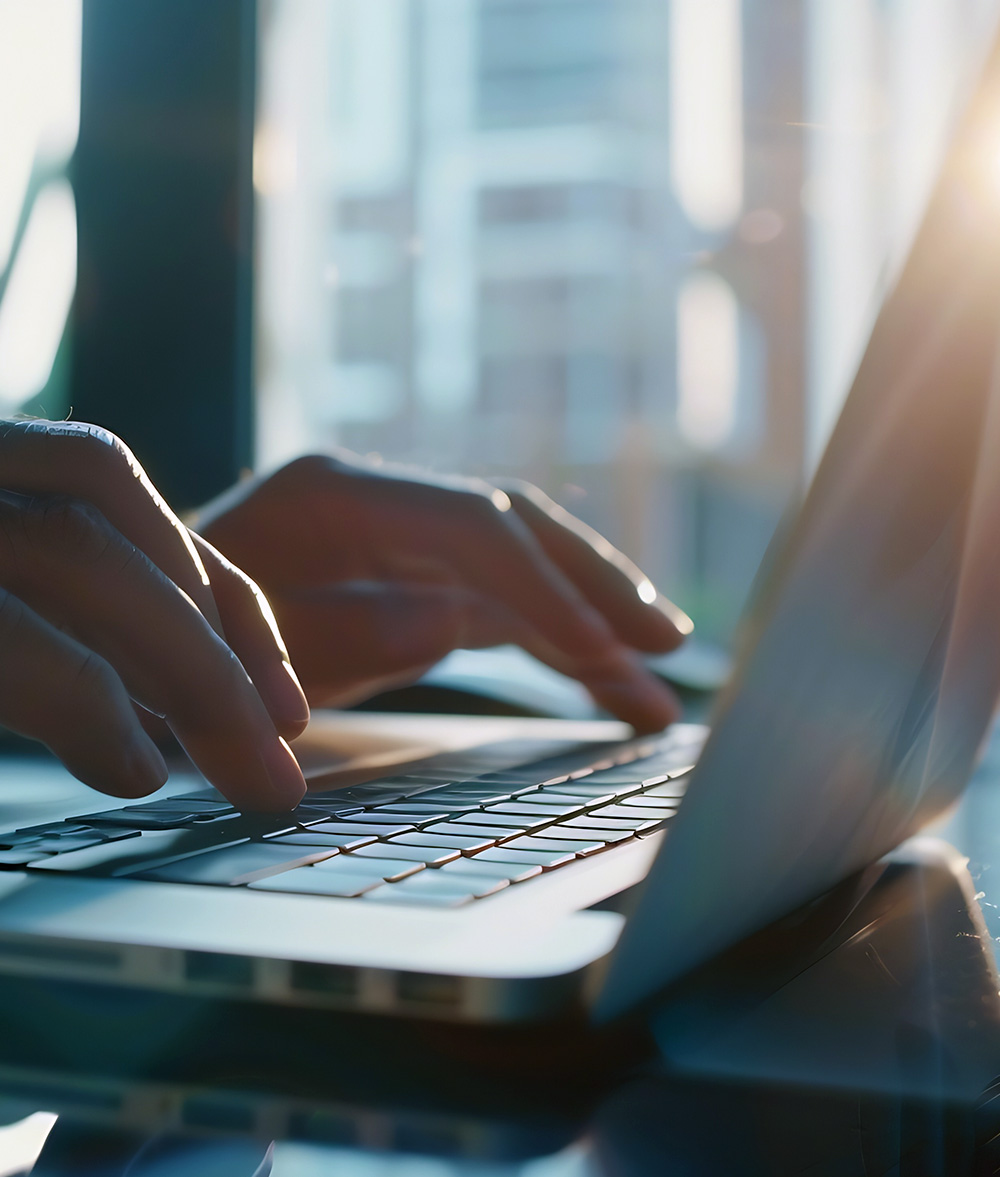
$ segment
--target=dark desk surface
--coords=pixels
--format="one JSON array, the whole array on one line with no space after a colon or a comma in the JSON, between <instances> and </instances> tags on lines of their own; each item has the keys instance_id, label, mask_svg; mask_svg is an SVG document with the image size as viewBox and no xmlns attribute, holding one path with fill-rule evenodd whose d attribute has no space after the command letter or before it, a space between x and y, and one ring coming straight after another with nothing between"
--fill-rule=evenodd
<instances>
[{"instance_id":1,"label":"dark desk surface","mask_svg":"<svg viewBox=\"0 0 1000 1177\"><path fill-rule=\"evenodd\" d=\"M961 852L954 856L935 843L911 849L838 912L832 901L673 994L642 1025L594 1040L577 1028L538 1038L509 1031L471 1035L439 1027L351 1018L325 1019L237 1006L212 1006L110 990L69 991L0 981L0 1121L21 1126L0 1130L0 1177L37 1153L42 1133L59 1113L33 1173L166 1177L171 1174L386 1177L514 1177L630 1177L649 1174L975 1174L1000 1172L1000 1004L994 951L1000 938L1000 739L995 739L958 809L935 831ZM50 792L35 803L55 809L68 803Z\"/></svg>"}]
</instances>

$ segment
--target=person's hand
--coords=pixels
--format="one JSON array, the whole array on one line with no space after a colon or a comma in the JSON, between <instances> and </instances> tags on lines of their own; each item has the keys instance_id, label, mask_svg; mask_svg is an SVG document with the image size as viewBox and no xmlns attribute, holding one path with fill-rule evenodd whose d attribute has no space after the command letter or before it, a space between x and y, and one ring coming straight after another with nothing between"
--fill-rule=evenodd
<instances>
[{"instance_id":1,"label":"person's hand","mask_svg":"<svg viewBox=\"0 0 1000 1177\"><path fill-rule=\"evenodd\" d=\"M135 705L164 718L197 767L233 802L243 808L279 810L293 807L306 790L302 774L284 739L301 733L308 719L308 705L291 669L267 603L255 585L204 541L189 532L166 505L127 448L104 429L72 423L0 422L0 725L45 743L79 779L103 792L122 797L144 796L164 783L168 774L160 753L143 728Z\"/></svg>"},{"instance_id":2,"label":"person's hand","mask_svg":"<svg viewBox=\"0 0 1000 1177\"><path fill-rule=\"evenodd\" d=\"M269 477L247 480L205 508L194 523L201 534L253 577L271 602L295 666L312 705L341 705L416 678L451 650L516 642L551 666L580 680L602 706L644 731L657 730L678 717L674 696L644 668L636 651L661 652L673 649L692 628L688 617L658 594L637 567L596 533L531 486L522 483L500 489L472 479L438 479L370 464L342 455L300 457Z\"/></svg>"}]
</instances>

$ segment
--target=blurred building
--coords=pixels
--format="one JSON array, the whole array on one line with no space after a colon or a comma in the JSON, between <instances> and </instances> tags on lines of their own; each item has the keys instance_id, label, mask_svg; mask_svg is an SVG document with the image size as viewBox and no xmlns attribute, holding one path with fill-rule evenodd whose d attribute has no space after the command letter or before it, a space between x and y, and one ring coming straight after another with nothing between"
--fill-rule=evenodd
<instances>
[{"instance_id":1,"label":"blurred building","mask_svg":"<svg viewBox=\"0 0 1000 1177\"><path fill-rule=\"evenodd\" d=\"M739 0L389 0L377 5L341 0L334 5L275 5L267 29L272 87L265 95L261 183L275 210L265 224L263 273L295 267L296 248L322 252L297 264L312 280L292 279L260 294L281 327L263 338L262 450L275 458L301 447L304 429L312 445L336 443L445 468L532 478L604 530L682 595L700 584L703 612L731 619L802 466L802 142L767 130L803 121L803 17L799 3L773 3L746 29ZM790 68L777 78L770 54L745 50L745 37L779 46ZM748 112L766 134L748 154L743 131ZM302 55L329 63L313 76ZM717 611L706 592L710 584L725 598Z\"/></svg>"},{"instance_id":2,"label":"blurred building","mask_svg":"<svg viewBox=\"0 0 1000 1177\"><path fill-rule=\"evenodd\" d=\"M265 466L305 449L340 445L445 469L531 478L612 537L694 613L704 631L728 634L777 520L812 468L850 381L881 296L912 235L947 134L993 35L999 0L359 0L260 0L260 76L254 170L258 199L258 461ZM68 407L59 387L66 318L76 274L71 154L78 120L80 0L0 4L0 129L7 153L0 177L0 412L30 407L56 414Z\"/></svg>"}]
</instances>

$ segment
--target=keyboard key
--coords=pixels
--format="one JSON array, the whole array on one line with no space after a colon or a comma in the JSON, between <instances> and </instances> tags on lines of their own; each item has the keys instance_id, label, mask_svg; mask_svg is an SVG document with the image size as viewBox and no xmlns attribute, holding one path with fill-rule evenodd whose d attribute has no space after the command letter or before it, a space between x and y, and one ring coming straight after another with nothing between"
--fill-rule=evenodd
<instances>
[{"instance_id":1,"label":"keyboard key","mask_svg":"<svg viewBox=\"0 0 1000 1177\"><path fill-rule=\"evenodd\" d=\"M599 826L588 828L579 828L571 824L560 824L547 828L540 836L544 838L565 841L585 842L589 841L600 842L606 844L616 844L628 840L634 836L635 830L611 829L603 828Z\"/></svg>"},{"instance_id":2,"label":"keyboard key","mask_svg":"<svg viewBox=\"0 0 1000 1177\"><path fill-rule=\"evenodd\" d=\"M375 843L352 853L352 857L363 858L392 858L423 863L427 865L436 865L443 864L458 857L461 851L451 848L439 848L401 844L397 839L381 843Z\"/></svg>"},{"instance_id":3,"label":"keyboard key","mask_svg":"<svg viewBox=\"0 0 1000 1177\"><path fill-rule=\"evenodd\" d=\"M387 840L387 845L395 846L402 845L435 848L455 849L463 853L473 853L495 844L498 839L487 837L463 836L444 834L432 834L425 830L423 832L403 834ZM505 831L508 835L511 831Z\"/></svg>"},{"instance_id":4,"label":"keyboard key","mask_svg":"<svg viewBox=\"0 0 1000 1177\"><path fill-rule=\"evenodd\" d=\"M89 826L113 825L139 831L178 828L183 827L194 821L197 815L195 811L174 811L145 814L134 811L128 811L121 809L83 815L77 820Z\"/></svg>"},{"instance_id":5,"label":"keyboard key","mask_svg":"<svg viewBox=\"0 0 1000 1177\"><path fill-rule=\"evenodd\" d=\"M585 799L592 798L596 800L606 796L615 797L621 797L639 791L642 783L634 777L619 783L603 781L586 781L559 786L558 791L565 796L575 796Z\"/></svg>"},{"instance_id":6,"label":"keyboard key","mask_svg":"<svg viewBox=\"0 0 1000 1177\"><path fill-rule=\"evenodd\" d=\"M476 897L471 887L461 880L440 877L436 872L424 872L423 874L368 893L363 896L366 901L390 904L401 904L421 906L456 907L464 905ZM508 885L505 880L493 879L491 890L498 890Z\"/></svg>"},{"instance_id":7,"label":"keyboard key","mask_svg":"<svg viewBox=\"0 0 1000 1177\"><path fill-rule=\"evenodd\" d=\"M11 832L0 835L0 849L9 850L27 844L36 844L39 840L39 835L31 832L18 833L16 832Z\"/></svg>"},{"instance_id":8,"label":"keyboard key","mask_svg":"<svg viewBox=\"0 0 1000 1177\"><path fill-rule=\"evenodd\" d=\"M345 818L349 819L363 813L363 805L356 803L352 804L344 802L332 803L313 803L309 799L284 816L301 824L311 824L318 821L340 818Z\"/></svg>"},{"instance_id":9,"label":"keyboard key","mask_svg":"<svg viewBox=\"0 0 1000 1177\"><path fill-rule=\"evenodd\" d=\"M484 813L491 816L497 815L550 817L552 820L575 813L582 813L586 804L576 799L572 802L550 805L524 802L516 799L497 806L484 809Z\"/></svg>"},{"instance_id":10,"label":"keyboard key","mask_svg":"<svg viewBox=\"0 0 1000 1177\"><path fill-rule=\"evenodd\" d=\"M451 806L444 806L439 803L424 804L416 802L412 803L402 803L398 808L391 806L378 808L377 813L389 815L399 812L415 824L444 820L453 814L477 808L476 803L464 804L456 802ZM367 811L361 817L368 817L371 811Z\"/></svg>"},{"instance_id":11,"label":"keyboard key","mask_svg":"<svg viewBox=\"0 0 1000 1177\"><path fill-rule=\"evenodd\" d=\"M103 845L110 841L119 841L140 837L138 831L120 830L114 839L107 839L99 832L65 834L59 837L51 836L42 838L32 845L26 844L23 848L59 854L79 850L98 845Z\"/></svg>"},{"instance_id":12,"label":"keyboard key","mask_svg":"<svg viewBox=\"0 0 1000 1177\"><path fill-rule=\"evenodd\" d=\"M524 831L519 825L515 831L510 826L495 826L456 822L437 823L424 827L421 833L427 835L438 835L481 838L495 841Z\"/></svg>"},{"instance_id":13,"label":"keyboard key","mask_svg":"<svg viewBox=\"0 0 1000 1177\"><path fill-rule=\"evenodd\" d=\"M616 800L616 794L605 791L594 797L572 796L560 792L544 790L537 790L523 794L516 799L516 804L540 804L548 806L559 806L573 810L586 806L592 806L611 803Z\"/></svg>"},{"instance_id":14,"label":"keyboard key","mask_svg":"<svg viewBox=\"0 0 1000 1177\"><path fill-rule=\"evenodd\" d=\"M361 858L365 851L361 850L336 858L332 858L315 864L311 869L321 871L332 869L336 871L353 870L358 874L370 872L388 881L397 880L427 869L426 864L422 861L413 861L400 857L389 858L374 856ZM368 849L376 849L379 844L376 845Z\"/></svg>"},{"instance_id":15,"label":"keyboard key","mask_svg":"<svg viewBox=\"0 0 1000 1177\"><path fill-rule=\"evenodd\" d=\"M249 883L249 889L266 891L318 895L346 898L358 897L375 888L385 886L385 881L381 876L359 874L349 870L338 870L332 869L339 859L328 859L326 869L320 870L309 865Z\"/></svg>"},{"instance_id":16,"label":"keyboard key","mask_svg":"<svg viewBox=\"0 0 1000 1177\"><path fill-rule=\"evenodd\" d=\"M58 836L64 833L77 832L90 832L93 827L88 826L72 821L56 821L17 829L13 834L22 840L27 837L36 837L44 835L54 834ZM5 833L0 840L7 844L6 839L12 836ZM111 831L104 831L104 836L109 836Z\"/></svg>"},{"instance_id":17,"label":"keyboard key","mask_svg":"<svg viewBox=\"0 0 1000 1177\"><path fill-rule=\"evenodd\" d=\"M587 841L563 840L552 838L530 836L514 839L504 844L504 849L513 850L531 851L536 850L562 853L585 854L598 851L605 848L605 843L594 840Z\"/></svg>"},{"instance_id":18,"label":"keyboard key","mask_svg":"<svg viewBox=\"0 0 1000 1177\"><path fill-rule=\"evenodd\" d=\"M626 806L669 808L677 808L680 803L681 798L675 795L667 796L657 795L652 791L644 791L619 799L617 803Z\"/></svg>"},{"instance_id":19,"label":"keyboard key","mask_svg":"<svg viewBox=\"0 0 1000 1177\"><path fill-rule=\"evenodd\" d=\"M0 850L0 866L13 868L27 866L49 857L49 853L45 851L40 851L29 846Z\"/></svg>"},{"instance_id":20,"label":"keyboard key","mask_svg":"<svg viewBox=\"0 0 1000 1177\"><path fill-rule=\"evenodd\" d=\"M477 855L463 861L475 862L482 861L510 864L526 864L540 866L544 872L550 870L574 860L576 856L575 852L556 852L533 849L531 851L511 850L504 847L496 847L481 852Z\"/></svg>"},{"instance_id":21,"label":"keyboard key","mask_svg":"<svg viewBox=\"0 0 1000 1177\"><path fill-rule=\"evenodd\" d=\"M138 804L122 806L123 810L133 813L158 814L192 813L208 816L216 816L235 812L235 807L229 803L176 797Z\"/></svg>"},{"instance_id":22,"label":"keyboard key","mask_svg":"<svg viewBox=\"0 0 1000 1177\"><path fill-rule=\"evenodd\" d=\"M102 840L111 835L111 831L99 832L91 827L72 825L68 823L48 823L34 827L28 827L22 830L6 832L0 835L0 848L9 849L29 844L37 844L40 839L51 837L59 838L71 834L91 835Z\"/></svg>"},{"instance_id":23,"label":"keyboard key","mask_svg":"<svg viewBox=\"0 0 1000 1177\"><path fill-rule=\"evenodd\" d=\"M583 831L591 830L596 831L623 831L631 833L635 832L644 826L650 824L648 819L634 817L621 819L596 817L589 814L568 819L549 829L555 829L560 831L571 828Z\"/></svg>"},{"instance_id":24,"label":"keyboard key","mask_svg":"<svg viewBox=\"0 0 1000 1177\"><path fill-rule=\"evenodd\" d=\"M642 818L646 820L664 820L667 816L672 816L675 810L656 807L633 805L627 805L623 803L617 803L590 812L590 816L600 818Z\"/></svg>"},{"instance_id":25,"label":"keyboard key","mask_svg":"<svg viewBox=\"0 0 1000 1177\"><path fill-rule=\"evenodd\" d=\"M646 787L645 781L641 797L648 797L681 799L686 791L688 782L685 778L678 780L669 780L658 783L651 787Z\"/></svg>"},{"instance_id":26,"label":"keyboard key","mask_svg":"<svg viewBox=\"0 0 1000 1177\"><path fill-rule=\"evenodd\" d=\"M238 886L320 860L338 852L333 848L283 846L273 843L247 843L191 855L166 865L137 874L138 878L171 882L228 886Z\"/></svg>"},{"instance_id":27,"label":"keyboard key","mask_svg":"<svg viewBox=\"0 0 1000 1177\"><path fill-rule=\"evenodd\" d=\"M417 827L450 817L450 813L438 814L437 819L431 814L404 812L394 812L372 811L368 810L358 815L356 819L367 825L397 826L404 825L410 828Z\"/></svg>"},{"instance_id":28,"label":"keyboard key","mask_svg":"<svg viewBox=\"0 0 1000 1177\"><path fill-rule=\"evenodd\" d=\"M386 837L414 831L416 827L407 823L386 823L348 820L346 821L327 821L310 824L303 829L292 830L287 833L266 836L266 838L291 836L299 834L309 834L339 836L347 835L359 836Z\"/></svg>"},{"instance_id":29,"label":"keyboard key","mask_svg":"<svg viewBox=\"0 0 1000 1177\"><path fill-rule=\"evenodd\" d=\"M512 883L521 882L541 874L543 869L540 865L520 863L505 863L486 861L480 857L472 858L464 857L437 869L435 873L448 875L459 874L475 878L485 877L505 879Z\"/></svg>"},{"instance_id":30,"label":"keyboard key","mask_svg":"<svg viewBox=\"0 0 1000 1177\"><path fill-rule=\"evenodd\" d=\"M123 873L160 863L173 852L178 854L200 848L192 843L192 835L188 830L148 831L141 834L75 851L60 853L32 864L29 869L64 873L94 871L101 873L116 873L119 869Z\"/></svg>"},{"instance_id":31,"label":"keyboard key","mask_svg":"<svg viewBox=\"0 0 1000 1177\"><path fill-rule=\"evenodd\" d=\"M445 807L453 802L455 812L488 804L498 803L510 799L511 793L486 788L471 790L459 789L454 791L450 786L420 795L422 803L439 804Z\"/></svg>"},{"instance_id":32,"label":"keyboard key","mask_svg":"<svg viewBox=\"0 0 1000 1177\"><path fill-rule=\"evenodd\" d=\"M334 834L309 831L290 834L268 839L267 844L275 843L286 845L328 847L351 851L376 842L379 835L375 833L362 834L338 833Z\"/></svg>"},{"instance_id":33,"label":"keyboard key","mask_svg":"<svg viewBox=\"0 0 1000 1177\"><path fill-rule=\"evenodd\" d=\"M554 815L532 818L525 816L514 816L482 811L460 815L447 824L463 826L479 826L493 830L500 828L524 832L531 829L543 827L559 819Z\"/></svg>"},{"instance_id":34,"label":"keyboard key","mask_svg":"<svg viewBox=\"0 0 1000 1177\"><path fill-rule=\"evenodd\" d=\"M363 805L370 805L397 802L407 795L407 790L387 784L374 783L358 785L326 794L308 795L307 804L346 803L359 802Z\"/></svg>"},{"instance_id":35,"label":"keyboard key","mask_svg":"<svg viewBox=\"0 0 1000 1177\"><path fill-rule=\"evenodd\" d=\"M672 814L676 812L680 804L680 798L667 798L649 797L645 794L638 794L633 797L622 799L619 803L623 808L637 810L652 810L667 814Z\"/></svg>"}]
</instances>

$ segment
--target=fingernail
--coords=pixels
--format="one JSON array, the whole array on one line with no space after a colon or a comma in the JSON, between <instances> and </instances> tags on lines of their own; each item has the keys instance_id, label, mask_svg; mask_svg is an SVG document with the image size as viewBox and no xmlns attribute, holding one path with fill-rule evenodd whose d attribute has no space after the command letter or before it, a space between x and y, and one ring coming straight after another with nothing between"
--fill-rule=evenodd
<instances>
[{"instance_id":1,"label":"fingernail","mask_svg":"<svg viewBox=\"0 0 1000 1177\"><path fill-rule=\"evenodd\" d=\"M260 759L269 779L275 798L277 807L290 809L299 803L306 791L306 784L298 763L287 742L280 736L273 742L269 742L259 753Z\"/></svg>"},{"instance_id":2,"label":"fingernail","mask_svg":"<svg viewBox=\"0 0 1000 1177\"><path fill-rule=\"evenodd\" d=\"M661 681L636 665L632 659L620 659L621 671L587 679L588 687L603 706L641 731L648 732L659 730L681 717L681 706L675 694Z\"/></svg>"},{"instance_id":3,"label":"fingernail","mask_svg":"<svg viewBox=\"0 0 1000 1177\"><path fill-rule=\"evenodd\" d=\"M304 729L310 719L310 709L301 684L292 666L287 660L267 667L256 684L261 692L268 710L277 727L297 735Z\"/></svg>"},{"instance_id":4,"label":"fingernail","mask_svg":"<svg viewBox=\"0 0 1000 1177\"><path fill-rule=\"evenodd\" d=\"M687 614L662 594L658 594L652 603L653 607L666 617L678 632L684 637L689 636L694 630L694 622Z\"/></svg>"},{"instance_id":5,"label":"fingernail","mask_svg":"<svg viewBox=\"0 0 1000 1177\"><path fill-rule=\"evenodd\" d=\"M130 792L145 794L156 790L166 783L169 773L165 760L153 742L147 737L143 736L132 741L125 750L125 760L126 784Z\"/></svg>"},{"instance_id":6,"label":"fingernail","mask_svg":"<svg viewBox=\"0 0 1000 1177\"><path fill-rule=\"evenodd\" d=\"M645 578L636 585L636 591L641 600L668 620L678 633L685 637L693 633L694 625L692 619L671 601L660 593L648 578Z\"/></svg>"}]
</instances>

